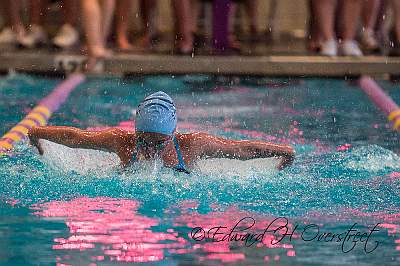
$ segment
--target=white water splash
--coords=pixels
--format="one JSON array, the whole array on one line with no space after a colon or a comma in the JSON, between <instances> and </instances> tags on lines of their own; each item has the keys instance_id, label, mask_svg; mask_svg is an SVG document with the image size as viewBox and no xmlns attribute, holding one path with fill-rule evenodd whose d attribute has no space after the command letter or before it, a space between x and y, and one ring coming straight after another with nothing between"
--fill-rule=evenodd
<instances>
[{"instance_id":1,"label":"white water splash","mask_svg":"<svg viewBox=\"0 0 400 266\"><path fill-rule=\"evenodd\" d=\"M121 162L118 156L114 153L107 152L88 149L71 148L45 140L39 140L44 152L43 157L49 165L67 172L74 171L81 174L85 174L91 172L107 172L119 166Z\"/></svg>"},{"instance_id":2,"label":"white water splash","mask_svg":"<svg viewBox=\"0 0 400 266\"><path fill-rule=\"evenodd\" d=\"M71 148L45 140L40 140L44 153L43 158L51 166L68 172L73 171L82 174L86 174L90 172L94 172L99 174L108 172L119 167L121 162L119 158L116 154L107 152L88 149L83 149ZM235 177L239 176L244 177L256 173L276 173L278 164L281 160L278 158L261 158L243 161L239 160L221 158L201 160L196 163L193 171L204 175L215 176L226 176ZM162 167L162 161L158 158L154 160L148 161L143 161L136 163L132 169L135 172L140 173L140 176L158 177Z\"/></svg>"},{"instance_id":3,"label":"white water splash","mask_svg":"<svg viewBox=\"0 0 400 266\"><path fill-rule=\"evenodd\" d=\"M199 171L203 174L210 175L220 175L222 174L228 176L246 176L251 173L277 173L277 166L281 160L278 158L272 157L270 158L260 158L242 161L242 160L231 159L221 158L217 158L201 160L196 163L195 169Z\"/></svg>"},{"instance_id":4,"label":"white water splash","mask_svg":"<svg viewBox=\"0 0 400 266\"><path fill-rule=\"evenodd\" d=\"M343 163L346 168L357 170L364 170L370 172L376 172L382 170L386 168L390 168L397 169L400 165L400 157L393 152L377 145L370 145L366 146L362 146L354 148L350 153L349 159Z\"/></svg>"}]
</instances>

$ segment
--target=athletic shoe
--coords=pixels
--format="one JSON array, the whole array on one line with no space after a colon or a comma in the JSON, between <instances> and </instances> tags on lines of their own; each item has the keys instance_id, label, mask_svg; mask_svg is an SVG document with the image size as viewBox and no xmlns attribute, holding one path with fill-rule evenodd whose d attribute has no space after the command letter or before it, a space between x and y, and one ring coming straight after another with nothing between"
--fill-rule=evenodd
<instances>
[{"instance_id":1,"label":"athletic shoe","mask_svg":"<svg viewBox=\"0 0 400 266\"><path fill-rule=\"evenodd\" d=\"M347 56L353 56L358 57L363 56L363 54L358 45L356 41L352 40L345 40L339 45L339 49L340 55Z\"/></svg>"},{"instance_id":2,"label":"athletic shoe","mask_svg":"<svg viewBox=\"0 0 400 266\"><path fill-rule=\"evenodd\" d=\"M38 25L32 25L30 31L26 35L22 37L18 40L19 44L20 45L25 48L33 48L46 44L48 39L46 33L42 27Z\"/></svg>"},{"instance_id":3,"label":"athletic shoe","mask_svg":"<svg viewBox=\"0 0 400 266\"><path fill-rule=\"evenodd\" d=\"M65 49L70 48L78 44L79 38L79 34L77 30L69 24L64 24L60 29L56 36L54 37L52 41L55 46L59 48Z\"/></svg>"},{"instance_id":4,"label":"athletic shoe","mask_svg":"<svg viewBox=\"0 0 400 266\"><path fill-rule=\"evenodd\" d=\"M363 48L367 51L374 52L378 52L380 49L378 42L375 37L374 34L374 33L371 29L367 29L363 31L362 31L361 35L360 42Z\"/></svg>"},{"instance_id":5,"label":"athletic shoe","mask_svg":"<svg viewBox=\"0 0 400 266\"><path fill-rule=\"evenodd\" d=\"M319 54L326 56L337 56L337 44L336 40L332 39L330 40L328 40L321 43L320 50Z\"/></svg>"}]
</instances>

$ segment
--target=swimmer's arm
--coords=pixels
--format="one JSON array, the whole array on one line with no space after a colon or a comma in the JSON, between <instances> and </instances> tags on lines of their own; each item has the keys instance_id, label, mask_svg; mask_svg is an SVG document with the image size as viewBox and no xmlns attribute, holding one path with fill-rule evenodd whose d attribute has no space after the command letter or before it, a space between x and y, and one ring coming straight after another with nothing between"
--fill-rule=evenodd
<instances>
[{"instance_id":1,"label":"swimmer's arm","mask_svg":"<svg viewBox=\"0 0 400 266\"><path fill-rule=\"evenodd\" d=\"M58 126L40 126L31 128L28 134L31 143L37 147L40 154L44 154L38 142L39 139L45 139L60 144L73 148L77 148L101 150L117 153L125 165L124 160L125 156L121 154L124 145L126 145L126 133L119 129L111 129L103 131L87 131L72 127Z\"/></svg>"},{"instance_id":2,"label":"swimmer's arm","mask_svg":"<svg viewBox=\"0 0 400 266\"><path fill-rule=\"evenodd\" d=\"M259 158L264 158L277 156L278 157L282 157L282 160L278 167L280 169L290 165L293 163L295 156L294 150L291 146L271 143L269 142L253 140L229 140L209 135L203 133L200 139L198 148L201 152L201 157L222 158L226 158L244 160Z\"/></svg>"}]
</instances>

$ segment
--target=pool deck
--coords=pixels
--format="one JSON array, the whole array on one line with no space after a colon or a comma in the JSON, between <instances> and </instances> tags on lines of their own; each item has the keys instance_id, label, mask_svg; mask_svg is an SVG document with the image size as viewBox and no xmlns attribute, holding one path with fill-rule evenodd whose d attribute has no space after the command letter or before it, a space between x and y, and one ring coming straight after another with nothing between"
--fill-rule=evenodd
<instances>
[{"instance_id":1,"label":"pool deck","mask_svg":"<svg viewBox=\"0 0 400 266\"><path fill-rule=\"evenodd\" d=\"M197 55L193 57L171 55L169 47L162 52L158 51L151 53L142 52L130 53L116 53L110 58L99 63L94 74L116 76L150 74L174 74L197 73L229 75L253 75L276 76L306 76L335 77L368 75L380 78L386 78L391 75L396 77L400 75L400 57L373 56L355 57L330 57L310 55L303 49L286 46L283 50L267 48L251 50L244 49L246 55L221 56ZM55 53L45 49L33 50L0 49L0 71L4 73L11 69L16 71L61 74L81 68L86 57L76 53L68 52Z\"/></svg>"}]
</instances>

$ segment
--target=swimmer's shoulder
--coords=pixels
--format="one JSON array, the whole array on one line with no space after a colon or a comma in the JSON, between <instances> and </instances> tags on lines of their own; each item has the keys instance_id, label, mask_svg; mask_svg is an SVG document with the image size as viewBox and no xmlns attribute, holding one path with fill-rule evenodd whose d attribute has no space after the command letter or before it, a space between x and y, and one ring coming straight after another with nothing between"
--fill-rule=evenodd
<instances>
[{"instance_id":1,"label":"swimmer's shoulder","mask_svg":"<svg viewBox=\"0 0 400 266\"><path fill-rule=\"evenodd\" d=\"M102 131L107 134L109 137L110 138L114 140L115 143L115 140L117 145L117 143L121 144L118 146L127 147L128 147L135 143L136 139L136 133L133 131L126 130L118 128L113 128Z\"/></svg>"},{"instance_id":2,"label":"swimmer's shoulder","mask_svg":"<svg viewBox=\"0 0 400 266\"><path fill-rule=\"evenodd\" d=\"M206 140L212 136L207 133L203 132L193 132L189 133L185 133L185 134L180 133L176 133L175 135L178 141L178 144L183 148L189 148L187 149L198 148L206 142L208 141Z\"/></svg>"},{"instance_id":3,"label":"swimmer's shoulder","mask_svg":"<svg viewBox=\"0 0 400 266\"><path fill-rule=\"evenodd\" d=\"M202 147L204 144L204 138L206 138L210 136L209 134L202 132L194 132L190 133L181 134L183 133L177 133L175 134L179 147L180 150L182 151L183 157L187 165L191 165L194 159L200 157L202 154Z\"/></svg>"},{"instance_id":4,"label":"swimmer's shoulder","mask_svg":"<svg viewBox=\"0 0 400 266\"><path fill-rule=\"evenodd\" d=\"M112 144L113 150L120 158L123 166L127 166L130 162L134 151L135 150L136 136L135 132L117 128L113 128L106 131L109 135L109 139L112 139Z\"/></svg>"},{"instance_id":5,"label":"swimmer's shoulder","mask_svg":"<svg viewBox=\"0 0 400 266\"><path fill-rule=\"evenodd\" d=\"M101 131L110 134L117 137L134 138L135 138L136 134L134 131L127 130L118 128L112 128Z\"/></svg>"}]
</instances>

